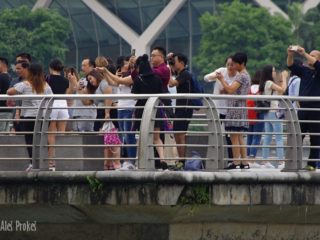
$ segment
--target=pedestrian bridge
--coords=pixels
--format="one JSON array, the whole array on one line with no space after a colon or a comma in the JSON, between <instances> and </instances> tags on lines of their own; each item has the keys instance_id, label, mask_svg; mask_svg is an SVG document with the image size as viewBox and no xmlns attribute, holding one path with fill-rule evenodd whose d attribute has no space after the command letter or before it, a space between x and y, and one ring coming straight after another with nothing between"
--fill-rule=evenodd
<instances>
[{"instance_id":1,"label":"pedestrian bridge","mask_svg":"<svg viewBox=\"0 0 320 240\"><path fill-rule=\"evenodd\" d=\"M65 132L49 132L48 127L53 101L57 99L67 99L71 101L77 99L104 99L109 98L114 100L123 99L148 99L141 119L132 118L122 119L115 117L114 121L128 121L132 122L139 121L141 126L140 130L119 131L119 135L128 134L134 134L137 140L137 144L122 144L120 149L124 149L128 146L137 148L137 154L135 158L122 157L121 160L135 160L138 169L149 170L155 170L154 161L160 159L154 155L154 148L160 146L153 143L154 121L161 121L165 124L177 120L173 117L163 115L161 118L156 118L156 111L160 109L165 113L168 109L179 108L159 105L161 99L171 99L186 98L186 95L170 94L156 95L95 95L13 96L1 96L0 99L21 100L32 98L38 99L42 102L37 110L37 115L34 120L27 119L1 119L1 121L12 122L35 121L35 128L33 134L33 141L31 145L26 145L23 135L29 132L2 132L0 139L0 170L24 170L30 159L33 163L33 170L48 170L48 134L56 134L56 143L49 146L55 149L55 155L50 158L56 161L56 170L103 170L103 162L105 158L103 154L104 145L102 132L78 132L71 129ZM320 110L316 108L295 109L292 104L293 101L310 101L315 102L320 100L315 97L296 98L284 96L245 96L223 95L218 96L207 94L190 94L187 98L202 98L204 106L198 107L198 111L194 111L193 117L189 119L190 123L187 133L187 142L183 145L186 149L186 158L192 157L192 151L200 152L201 160L205 161L205 171L218 171L224 168L231 159L226 151L231 148L230 143L226 142L226 136L235 132L226 132L223 126L229 119L219 119L219 110L216 106L215 102L224 99L245 100L249 99L258 100L278 100L280 108L268 110L275 112L280 111L284 114L284 118L271 120L259 119L238 119L237 121L252 123L280 123L283 132L268 132L264 131L254 132L244 132L245 138L255 135L262 138L262 142L251 146L257 148L257 155L255 161L259 163L264 161L277 162L285 162L283 171L296 171L302 169L307 161L316 161L320 158L307 159L309 151L317 150L320 146L309 145L309 136L319 136L319 133L309 132L307 136L301 132L300 123L317 124L317 120L307 119L302 121L298 119L297 111ZM173 140L173 136L176 132L164 127L160 132L168 137L163 146L167 154L163 160L176 161L180 159L175 151L179 145ZM272 140L278 136L282 137L281 145L276 145L273 141L267 145L263 139L271 135ZM261 154L261 149L270 149L269 159L264 159ZM284 159L279 159L274 152L281 149L285 152ZM82 119L69 119L67 123L71 124L76 121L93 121L87 117ZM27 146L33 149L31 159L26 151ZM68 109L82 109L87 107L75 107L71 105ZM114 111L117 106L107 107ZM180 106L184 108L194 108L191 106ZM256 110L259 108L255 107L246 110ZM9 108L22 109L17 106ZM241 145L246 148L250 146ZM253 160L248 158L246 160Z\"/></svg>"},{"instance_id":2,"label":"pedestrian bridge","mask_svg":"<svg viewBox=\"0 0 320 240\"><path fill-rule=\"evenodd\" d=\"M4 132L0 138L1 163L0 180L0 220L2 224L18 221L24 223L30 222L37 225L36 231L0 231L0 239L115 239L119 240L164 239L184 240L206 239L317 239L320 235L319 219L320 175L318 171L310 172L302 170L310 149L318 146L309 146L307 136L303 141L296 110L290 105L292 100L285 97L272 97L284 102L285 119L275 120L282 123L284 131L280 133L259 132L264 136L268 134L283 136L285 153L285 165L283 169L271 169L261 168L224 170L228 160L227 150L230 146L225 142L226 133L215 106L215 100L226 98L234 98L245 99L253 96L221 96L203 95L204 106L194 114L188 131L187 158L193 149L201 153L201 159L206 162L205 169L197 172L155 170L153 162L157 159L154 155L152 140L153 124L156 119L155 112L158 107L159 98L154 96L135 96L149 98L144 110L140 131L136 131L138 154L136 160L138 169L131 171L103 171L103 146L101 133L87 132L81 133L72 131L57 133L56 150L56 172L48 171L47 158L47 142L49 115L52 101L62 96L36 96L43 100L38 112L32 147L33 155L29 159L22 133ZM276 146L273 141L269 146L257 144L258 152L255 162L272 161L284 161L276 158L273 150ZM260 152L263 147L272 149L270 159L263 159ZM31 159L35 168L29 172L24 171L25 166ZM168 149L176 147L175 141L163 145ZM160 98L178 98L186 96L174 95L164 95ZM63 96L65 98L100 97L106 96ZM180 159L175 155L169 155L166 160L173 161ZM173 131L163 130L164 135L173 135ZM16 100L32 96L14 96ZM118 96L126 99L133 96ZM298 99L307 101L312 99Z\"/></svg>"},{"instance_id":3,"label":"pedestrian bridge","mask_svg":"<svg viewBox=\"0 0 320 240\"><path fill-rule=\"evenodd\" d=\"M2 220L38 223L36 232L0 232L0 239L74 239L75 235L80 239L182 239L186 240L201 239L316 239L320 234L319 223L320 175L316 172L283 172L273 170L244 170L225 172L183 172L161 171L106 171L90 172L86 171L56 172L43 171L39 172L0 172L0 211ZM63 231L63 237L59 234Z\"/></svg>"}]
</instances>

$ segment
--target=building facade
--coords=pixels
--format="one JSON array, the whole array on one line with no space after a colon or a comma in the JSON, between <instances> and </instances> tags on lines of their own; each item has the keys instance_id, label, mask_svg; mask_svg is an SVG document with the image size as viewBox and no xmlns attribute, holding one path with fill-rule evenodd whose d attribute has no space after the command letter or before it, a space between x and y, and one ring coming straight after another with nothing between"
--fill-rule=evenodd
<instances>
[{"instance_id":1,"label":"building facade","mask_svg":"<svg viewBox=\"0 0 320 240\"><path fill-rule=\"evenodd\" d=\"M69 19L73 30L71 36L67 41L69 48L66 58L66 63L70 65L74 65L79 68L82 57L95 57L98 55L103 55L115 58L120 55L128 55L133 47L137 50L137 54L148 53L150 48L154 46L163 46L169 51L183 52L191 59L196 54L200 43L201 35L201 29L198 19L205 11L214 12L218 4L232 1L222 0L1 0L0 4L0 8L13 8L18 6L25 5L33 9L42 8L56 9L62 15ZM272 1L258 0L253 1L247 0L242 2L250 3L258 7L265 7L272 13L279 13L286 17L286 6L293 2L300 2L304 4L304 11L316 6L320 0L299 0L295 1L287 0L276 0ZM189 66L192 68L192 61Z\"/></svg>"}]
</instances>

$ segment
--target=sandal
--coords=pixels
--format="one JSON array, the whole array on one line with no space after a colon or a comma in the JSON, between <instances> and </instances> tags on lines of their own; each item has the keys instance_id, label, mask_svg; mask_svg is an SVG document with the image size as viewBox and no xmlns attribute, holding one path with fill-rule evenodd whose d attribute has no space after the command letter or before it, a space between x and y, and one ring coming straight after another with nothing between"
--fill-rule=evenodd
<instances>
[{"instance_id":1,"label":"sandal","mask_svg":"<svg viewBox=\"0 0 320 240\"><path fill-rule=\"evenodd\" d=\"M237 165L233 163L232 163L227 167L223 169L225 169L229 170L234 169L240 169L241 165Z\"/></svg>"},{"instance_id":2,"label":"sandal","mask_svg":"<svg viewBox=\"0 0 320 240\"><path fill-rule=\"evenodd\" d=\"M248 164L242 164L242 162L240 165L240 169L250 169L250 165Z\"/></svg>"}]
</instances>

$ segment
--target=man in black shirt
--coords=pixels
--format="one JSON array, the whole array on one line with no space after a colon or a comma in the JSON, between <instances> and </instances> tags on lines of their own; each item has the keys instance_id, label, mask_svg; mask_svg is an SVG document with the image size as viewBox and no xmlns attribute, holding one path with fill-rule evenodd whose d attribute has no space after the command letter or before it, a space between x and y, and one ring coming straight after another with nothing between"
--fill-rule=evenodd
<instances>
[{"instance_id":1,"label":"man in black shirt","mask_svg":"<svg viewBox=\"0 0 320 240\"><path fill-rule=\"evenodd\" d=\"M188 60L186 56L182 54L174 54L172 63L171 64L172 70L177 73L176 79L170 79L169 86L177 86L177 93L191 93L191 85L192 77L191 72L187 71L186 67ZM174 134L176 143L182 146L177 146L177 148L181 164L176 164L176 168L182 167L185 159L185 146L183 146L186 141L186 133L188 129L189 120L175 120L173 126L173 131L181 131ZM193 110L192 108L186 108L185 106L189 105L189 100L184 98L185 99L177 99L176 104L177 108L175 110L175 114L174 118L181 118L188 119L192 118Z\"/></svg>"},{"instance_id":2,"label":"man in black shirt","mask_svg":"<svg viewBox=\"0 0 320 240\"><path fill-rule=\"evenodd\" d=\"M15 64L15 69L17 76L18 77L11 80L9 88L13 87L14 85L27 79L28 74L29 62L24 60L18 60ZM21 106L21 100L16 101L10 100L8 100L7 103L8 106L12 107ZM20 120L20 109L18 109L14 108L13 113L13 118L18 120L19 118ZM20 128L19 122L18 121L14 121L13 124L13 128L15 132L21 131ZM19 57L16 59L20 59Z\"/></svg>"},{"instance_id":3,"label":"man in black shirt","mask_svg":"<svg viewBox=\"0 0 320 240\"><path fill-rule=\"evenodd\" d=\"M0 94L6 94L7 90L8 90L11 79L10 75L8 73L8 61L6 58L0 57ZM6 100L1 100L0 103L0 107L3 109L0 109L0 119L11 119L12 117L12 111L9 107L7 109ZM10 130L9 127L9 121L0 121L0 132L7 132Z\"/></svg>"},{"instance_id":4,"label":"man in black shirt","mask_svg":"<svg viewBox=\"0 0 320 240\"><path fill-rule=\"evenodd\" d=\"M288 53L287 60L287 64L289 68L292 72L292 74L296 75L301 78L299 93L299 96L307 96L320 97L320 51L314 50L309 53L311 54L306 53L304 48L298 46L294 47L290 46L287 51ZM316 160L320 158L320 148L319 150L320 142L320 112L316 111L310 111L300 110L298 113L299 120L302 133L312 133L310 136L310 143L311 149L310 150L309 159ZM300 101L300 108L311 108L320 109L320 101ZM293 60L293 56L295 52L299 53L302 56L307 59L307 66L295 64ZM317 166L317 161L309 161L305 169L310 170L315 170ZM314 122L304 122L302 121L316 121ZM318 148L311 148L316 146Z\"/></svg>"}]
</instances>

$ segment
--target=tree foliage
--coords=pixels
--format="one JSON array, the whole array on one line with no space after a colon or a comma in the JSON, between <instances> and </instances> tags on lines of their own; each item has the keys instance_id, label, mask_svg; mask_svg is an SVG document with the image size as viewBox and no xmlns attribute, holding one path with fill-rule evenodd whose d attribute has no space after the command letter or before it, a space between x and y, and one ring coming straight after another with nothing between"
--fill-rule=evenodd
<instances>
[{"instance_id":1,"label":"tree foliage","mask_svg":"<svg viewBox=\"0 0 320 240\"><path fill-rule=\"evenodd\" d=\"M8 58L11 62L14 61L16 53L25 52L30 53L35 60L46 65L47 65L50 59L57 57L64 60L67 49L65 42L68 39L71 29L69 21L60 15L56 11L47 9L42 9L31 11L27 6L23 6L13 9L5 9L0 12L0 27L1 31L0 40L0 47L1 55Z\"/></svg>"},{"instance_id":2,"label":"tree foliage","mask_svg":"<svg viewBox=\"0 0 320 240\"><path fill-rule=\"evenodd\" d=\"M292 41L291 23L279 15L270 15L268 11L264 8L257 8L249 4L245 4L237 0L231 3L221 4L219 5L216 13L212 14L207 12L199 18L203 34L200 43L199 53L195 58L196 65L201 69L202 74L210 72L219 67L223 66L227 56L239 51L246 52L248 56L248 70L254 71L266 64L274 64L275 66L284 67L285 65L286 50L288 46Z\"/></svg>"},{"instance_id":3,"label":"tree foliage","mask_svg":"<svg viewBox=\"0 0 320 240\"><path fill-rule=\"evenodd\" d=\"M303 41L302 45L309 51L313 50L314 49L320 49L320 4L318 4L316 8L311 9L304 15L303 22L305 24L301 24L298 30Z\"/></svg>"}]
</instances>

